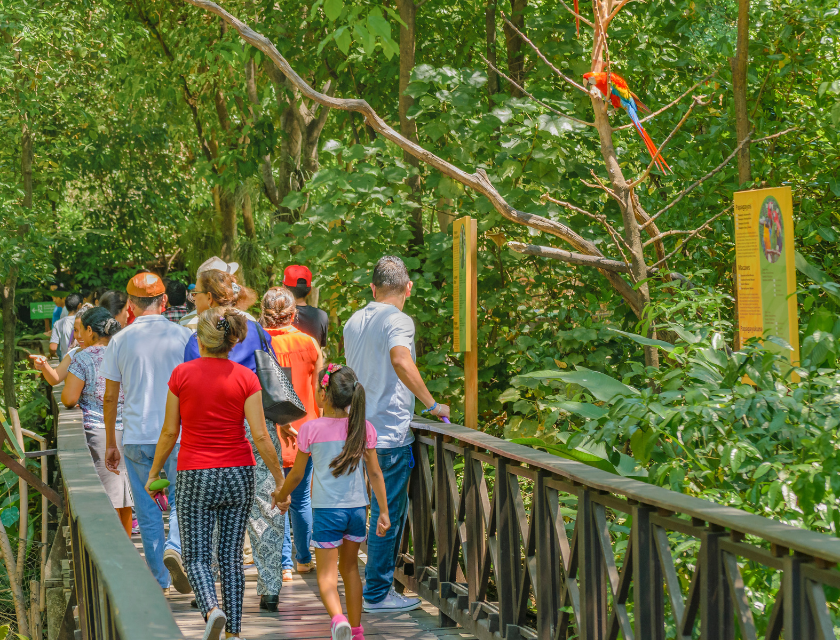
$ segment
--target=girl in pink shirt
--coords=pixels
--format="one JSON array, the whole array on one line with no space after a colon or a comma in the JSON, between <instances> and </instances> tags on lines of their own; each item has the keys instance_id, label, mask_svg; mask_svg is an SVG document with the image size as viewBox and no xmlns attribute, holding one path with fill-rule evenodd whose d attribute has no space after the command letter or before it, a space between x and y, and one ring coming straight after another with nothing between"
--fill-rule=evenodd
<instances>
[{"instance_id":1,"label":"girl in pink shirt","mask_svg":"<svg viewBox=\"0 0 840 640\"><path fill-rule=\"evenodd\" d=\"M386 490L376 451L377 434L373 425L365 420L365 392L351 368L330 364L318 374L317 404L323 411L323 417L308 421L301 426L297 439L298 450L294 465L287 477L278 500L284 502L304 476L309 457L313 458L314 476L312 492L313 524L312 542L315 548L318 582L322 600L332 619L331 640L364 640L361 620L363 593L358 567L358 554L361 543L366 540L366 510L369 503L364 474L366 470L380 509L376 533L381 538L390 528ZM338 570L344 582L348 616L343 615L337 586Z\"/></svg>"}]
</instances>

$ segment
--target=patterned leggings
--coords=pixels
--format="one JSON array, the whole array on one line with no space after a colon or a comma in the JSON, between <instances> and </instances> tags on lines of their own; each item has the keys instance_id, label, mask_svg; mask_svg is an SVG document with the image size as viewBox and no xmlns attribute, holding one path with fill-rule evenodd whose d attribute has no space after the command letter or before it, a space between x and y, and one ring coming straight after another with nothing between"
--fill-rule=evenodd
<instances>
[{"instance_id":1,"label":"patterned leggings","mask_svg":"<svg viewBox=\"0 0 840 640\"><path fill-rule=\"evenodd\" d=\"M226 632L238 635L240 630L244 589L244 574L242 566L242 553L247 520L254 497L254 466L178 471L176 492L182 548L182 560L201 612L206 617L210 610L219 606L212 567L214 526L218 526L218 561L222 592L222 609L227 616Z\"/></svg>"},{"instance_id":2,"label":"patterned leggings","mask_svg":"<svg viewBox=\"0 0 840 640\"><path fill-rule=\"evenodd\" d=\"M255 473L255 498L251 507L248 528L255 564L258 572L257 589L258 595L278 596L283 586L282 577L282 549L285 531L285 516L281 515L279 510L270 506L275 483L270 471L257 450L252 438L249 423L245 421L246 435L252 447L256 462ZM281 457L281 446L275 424L267 420L268 433L279 457Z\"/></svg>"}]
</instances>

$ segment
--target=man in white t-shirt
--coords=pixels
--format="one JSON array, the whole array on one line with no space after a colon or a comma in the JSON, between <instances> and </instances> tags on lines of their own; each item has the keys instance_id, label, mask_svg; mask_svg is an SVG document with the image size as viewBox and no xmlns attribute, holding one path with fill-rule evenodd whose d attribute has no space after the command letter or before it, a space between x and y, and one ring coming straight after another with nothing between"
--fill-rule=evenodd
<instances>
[{"instance_id":1,"label":"man in white t-shirt","mask_svg":"<svg viewBox=\"0 0 840 640\"><path fill-rule=\"evenodd\" d=\"M415 363L414 324L411 318L402 311L413 286L404 263L398 257L384 256L375 266L371 285L374 301L355 313L343 328L347 364L354 370L365 389L366 401L366 417L376 429L378 459L385 479L389 512L393 526L384 537L372 536L368 538L364 609L369 612L386 612L407 611L420 607L420 599L401 596L392 587L394 570L407 515L408 499L407 490L412 457L411 444L414 439L410 426L416 396L427 408L425 412L438 417L449 417L449 406L436 402L424 383ZM374 531L379 515L378 505L374 499L371 506L370 521Z\"/></svg>"},{"instance_id":2,"label":"man in white t-shirt","mask_svg":"<svg viewBox=\"0 0 840 640\"><path fill-rule=\"evenodd\" d=\"M64 307L67 314L54 323L49 346L51 355L57 357L59 361L67 354L72 339L76 312L83 301L82 296L77 293L71 293L65 298Z\"/></svg>"},{"instance_id":3,"label":"man in white t-shirt","mask_svg":"<svg viewBox=\"0 0 840 640\"><path fill-rule=\"evenodd\" d=\"M166 303L165 287L161 279L154 273L139 273L128 282L129 305L135 317L134 322L113 336L106 350L100 371L106 382L104 401L104 416L106 431L106 467L116 473L121 457L115 438L117 408L120 389L125 394L122 412L124 456L147 564L164 591L172 584L181 593L193 592L182 564L175 495L178 443L163 468L169 481L169 536L165 538L162 512L145 489L164 419L169 380L173 369L184 361L185 346L191 335L189 330L170 321L161 315Z\"/></svg>"}]
</instances>

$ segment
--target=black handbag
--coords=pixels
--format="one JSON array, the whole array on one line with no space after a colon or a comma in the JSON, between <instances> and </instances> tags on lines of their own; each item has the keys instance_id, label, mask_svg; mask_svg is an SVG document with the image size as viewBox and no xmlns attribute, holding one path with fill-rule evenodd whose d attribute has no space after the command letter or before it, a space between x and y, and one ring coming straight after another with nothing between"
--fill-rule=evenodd
<instances>
[{"instance_id":1,"label":"black handbag","mask_svg":"<svg viewBox=\"0 0 840 640\"><path fill-rule=\"evenodd\" d=\"M257 331L260 338L261 348L255 351L256 372L262 387L262 400L266 419L281 425L288 424L305 416L306 410L302 402L296 393L291 382L291 369L280 366L272 349L266 343L263 331L257 324Z\"/></svg>"}]
</instances>

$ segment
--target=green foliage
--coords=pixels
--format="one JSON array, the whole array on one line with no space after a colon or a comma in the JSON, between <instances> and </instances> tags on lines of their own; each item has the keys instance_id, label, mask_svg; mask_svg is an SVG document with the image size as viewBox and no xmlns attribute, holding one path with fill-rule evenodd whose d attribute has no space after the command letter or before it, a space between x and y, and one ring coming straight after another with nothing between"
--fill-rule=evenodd
<instances>
[{"instance_id":1,"label":"green foliage","mask_svg":"<svg viewBox=\"0 0 840 640\"><path fill-rule=\"evenodd\" d=\"M753 340L735 353L726 346L729 323L713 320L714 292L682 291L668 304L671 310L681 306L684 314L657 327L659 331L671 329L678 337L674 344L663 348L668 366L653 371L638 364L623 381L578 367L576 372L546 370L517 378L539 380L546 394L539 402L561 410L554 432L546 433L546 441L561 440L565 447L598 446L604 449L606 459L617 467L624 455L630 455L648 471L648 481L680 491L827 532L840 534L840 512L836 507L840 485L832 480L840 469L840 443L837 435L840 424L840 371L836 367L840 321L829 331L816 331L806 336L801 347L801 366L792 371L781 350L768 350ZM641 335L619 332L624 337L642 346L651 342ZM727 301L718 296L719 307Z\"/></svg>"}]
</instances>

